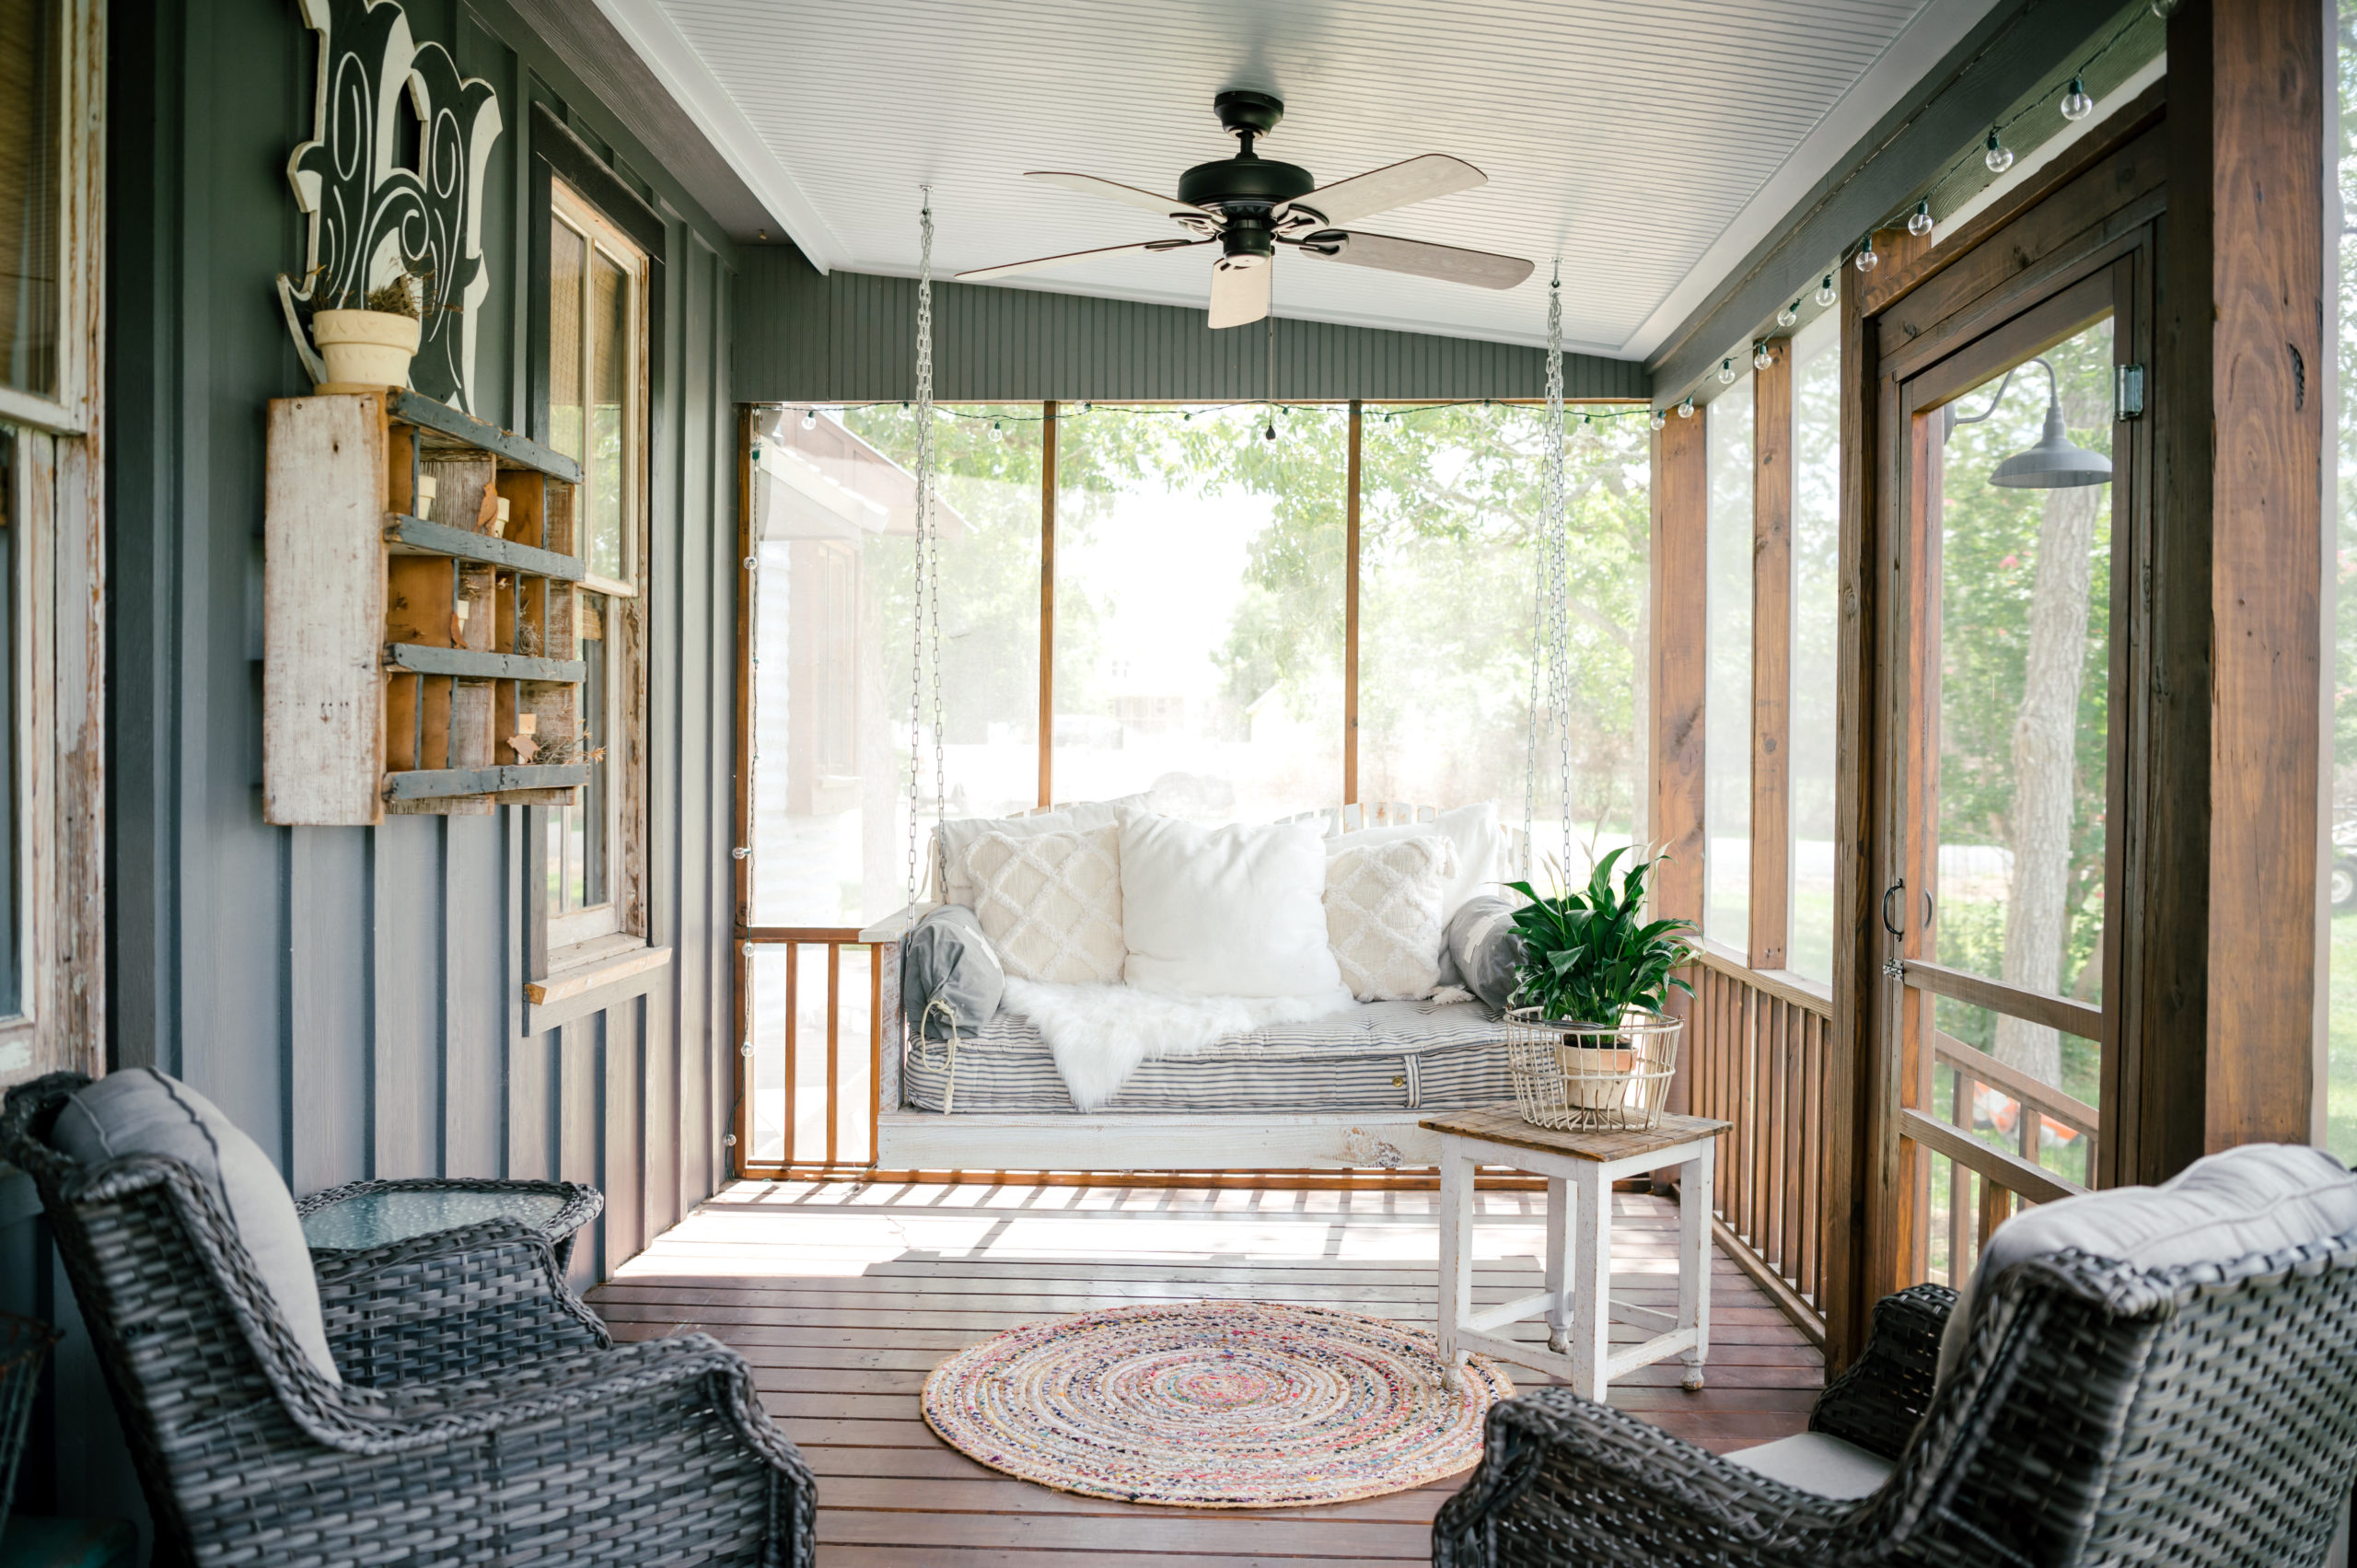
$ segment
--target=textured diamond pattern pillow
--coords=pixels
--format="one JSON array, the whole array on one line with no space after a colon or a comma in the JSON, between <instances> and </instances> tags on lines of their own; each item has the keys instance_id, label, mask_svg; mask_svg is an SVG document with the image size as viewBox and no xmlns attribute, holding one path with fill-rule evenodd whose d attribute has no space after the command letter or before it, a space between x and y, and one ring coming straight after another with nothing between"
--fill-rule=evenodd
<instances>
[{"instance_id":1,"label":"textured diamond pattern pillow","mask_svg":"<svg viewBox=\"0 0 2357 1568\"><path fill-rule=\"evenodd\" d=\"M975 893L975 913L1010 977L1059 983L1119 983L1127 954L1122 927L1118 826L1083 831L1040 833L1020 838L995 832L984 833L967 853L966 872Z\"/></svg>"},{"instance_id":2,"label":"textured diamond pattern pillow","mask_svg":"<svg viewBox=\"0 0 2357 1568\"><path fill-rule=\"evenodd\" d=\"M1346 986L1362 1001L1421 999L1431 994L1437 983L1445 933L1442 912L1445 894L1456 865L1450 842L1439 836L1420 836L1383 843L1352 847L1329 858L1324 900L1329 942Z\"/></svg>"}]
</instances>

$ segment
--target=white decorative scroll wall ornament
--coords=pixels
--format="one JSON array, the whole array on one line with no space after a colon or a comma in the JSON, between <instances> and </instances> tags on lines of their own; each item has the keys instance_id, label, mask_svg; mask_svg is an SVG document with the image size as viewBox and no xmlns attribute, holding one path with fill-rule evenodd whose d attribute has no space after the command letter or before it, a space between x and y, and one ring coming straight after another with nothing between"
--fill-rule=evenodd
<instances>
[{"instance_id":1,"label":"white decorative scroll wall ornament","mask_svg":"<svg viewBox=\"0 0 2357 1568\"><path fill-rule=\"evenodd\" d=\"M437 43L417 44L404 11L394 0L297 0L307 25L319 35L313 135L288 160L288 177L308 222L306 264L300 279L279 276L280 298L298 349L315 381L327 378L308 329L313 309L359 308L367 292L408 273L418 278L422 335L412 377L418 389L470 412L479 307L491 288L481 244L482 189L490 150L504 129L494 87L482 78L462 78L450 53Z\"/></svg>"}]
</instances>

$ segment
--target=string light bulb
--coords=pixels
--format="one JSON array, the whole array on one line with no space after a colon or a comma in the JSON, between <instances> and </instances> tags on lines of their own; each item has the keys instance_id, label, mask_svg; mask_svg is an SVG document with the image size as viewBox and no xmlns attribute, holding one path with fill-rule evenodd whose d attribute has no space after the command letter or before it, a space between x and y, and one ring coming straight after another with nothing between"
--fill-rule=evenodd
<instances>
[{"instance_id":1,"label":"string light bulb","mask_svg":"<svg viewBox=\"0 0 2357 1568\"><path fill-rule=\"evenodd\" d=\"M1717 378L1721 385L1732 385L1737 378L1737 374L1733 367L1731 358L1724 359L1722 365L1717 373Z\"/></svg>"},{"instance_id":2,"label":"string light bulb","mask_svg":"<svg viewBox=\"0 0 2357 1568\"><path fill-rule=\"evenodd\" d=\"M815 408L806 408L801 420L801 427L806 430L815 427L818 416Z\"/></svg>"},{"instance_id":3,"label":"string light bulb","mask_svg":"<svg viewBox=\"0 0 2357 1568\"><path fill-rule=\"evenodd\" d=\"M1763 370L1769 369L1773 362L1771 354L1764 341L1759 341L1755 343L1752 357L1752 363L1757 369Z\"/></svg>"},{"instance_id":4,"label":"string light bulb","mask_svg":"<svg viewBox=\"0 0 2357 1568\"><path fill-rule=\"evenodd\" d=\"M1824 308L1830 308L1838 303L1838 293L1831 274L1828 273L1824 277L1814 296L1817 304Z\"/></svg>"},{"instance_id":5,"label":"string light bulb","mask_svg":"<svg viewBox=\"0 0 2357 1568\"><path fill-rule=\"evenodd\" d=\"M2156 18L2166 21L2178 7L2179 0L2151 0L2150 8L2153 14Z\"/></svg>"},{"instance_id":6,"label":"string light bulb","mask_svg":"<svg viewBox=\"0 0 2357 1568\"><path fill-rule=\"evenodd\" d=\"M1872 271L1878 262L1879 258L1874 248L1874 238L1870 230L1863 238L1854 260L1855 268L1862 273Z\"/></svg>"},{"instance_id":7,"label":"string light bulb","mask_svg":"<svg viewBox=\"0 0 2357 1568\"><path fill-rule=\"evenodd\" d=\"M2065 120L2075 122L2085 119L2095 109L2095 101L2085 90L2082 76L2074 75L2060 103L2060 111Z\"/></svg>"},{"instance_id":8,"label":"string light bulb","mask_svg":"<svg viewBox=\"0 0 2357 1568\"><path fill-rule=\"evenodd\" d=\"M1780 308L1775 317L1777 327L1783 329L1790 329L1797 324L1800 302L1796 299L1786 307Z\"/></svg>"},{"instance_id":9,"label":"string light bulb","mask_svg":"<svg viewBox=\"0 0 2357 1568\"><path fill-rule=\"evenodd\" d=\"M1992 128L1986 140L1983 163L1992 174L2003 174L2014 162L2014 153L2003 144L1998 131Z\"/></svg>"},{"instance_id":10,"label":"string light bulb","mask_svg":"<svg viewBox=\"0 0 2357 1568\"><path fill-rule=\"evenodd\" d=\"M1690 393L1681 403L1678 407L1678 414L1681 419L1691 419L1696 412Z\"/></svg>"},{"instance_id":11,"label":"string light bulb","mask_svg":"<svg viewBox=\"0 0 2357 1568\"><path fill-rule=\"evenodd\" d=\"M1928 209L1928 199L1919 200L1915 210L1906 222L1910 234L1919 238L1928 236L1934 227L1934 222Z\"/></svg>"}]
</instances>

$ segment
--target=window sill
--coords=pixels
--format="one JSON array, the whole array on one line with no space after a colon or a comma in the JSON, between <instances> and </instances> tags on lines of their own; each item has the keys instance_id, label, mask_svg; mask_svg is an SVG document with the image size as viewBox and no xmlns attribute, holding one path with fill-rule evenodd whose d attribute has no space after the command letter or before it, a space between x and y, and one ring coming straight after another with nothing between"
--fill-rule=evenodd
<instances>
[{"instance_id":1,"label":"window sill","mask_svg":"<svg viewBox=\"0 0 2357 1568\"><path fill-rule=\"evenodd\" d=\"M646 947L640 937L615 936L581 944L572 950L552 954L550 973L524 986L526 1006L525 1033L533 1036L647 993L671 963L673 948Z\"/></svg>"}]
</instances>

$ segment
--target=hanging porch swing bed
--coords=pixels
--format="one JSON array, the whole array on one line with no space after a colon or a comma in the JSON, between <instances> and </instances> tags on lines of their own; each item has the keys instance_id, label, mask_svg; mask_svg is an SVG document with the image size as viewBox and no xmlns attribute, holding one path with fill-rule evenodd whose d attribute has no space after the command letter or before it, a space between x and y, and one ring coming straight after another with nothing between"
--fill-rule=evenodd
<instances>
[{"instance_id":1,"label":"hanging porch swing bed","mask_svg":"<svg viewBox=\"0 0 2357 1568\"><path fill-rule=\"evenodd\" d=\"M1346 806L1264 826L1204 827L1162 812L1144 795L993 820L947 819L940 655L942 620L933 439L932 219L927 192L917 295L915 502L907 905L859 938L875 946L881 984L876 1160L883 1168L977 1170L1262 1170L1434 1166L1439 1138L1418 1124L1434 1113L1512 1099L1503 1019L1521 957L1503 882L1531 876L1531 829L1542 772L1560 774L1562 844L1573 843L1560 274L1550 287L1543 494L1534 541L1533 651L1522 832L1502 827L1495 801L1457 807ZM936 830L921 858L920 819L927 804Z\"/></svg>"},{"instance_id":2,"label":"hanging porch swing bed","mask_svg":"<svg viewBox=\"0 0 2357 1568\"><path fill-rule=\"evenodd\" d=\"M1431 807L1344 808L1261 829L1202 830L1123 801L1071 806L1008 822L949 822L936 838L932 890L947 899L914 905L861 935L877 946L883 986L877 1158L888 1169L1272 1169L1421 1166L1437 1159L1437 1138L1417 1125L1434 1112L1512 1099L1500 1021L1516 954L1497 879L1521 863L1524 835L1500 826L1493 803L1444 813ZM1046 923L1067 934L1088 923L1069 887L1049 888L1025 865L979 887L949 868L962 844L1006 855L1007 827L1037 825L1034 856L1076 859L1121 841L1128 822L1130 937L1117 925L1100 950L1101 969L1039 968L1047 948L1026 925ZM1153 902L1218 899L1221 880L1269 898L1292 858L1293 954L1330 965L1284 995L1220 995L1224 975L1262 992L1286 983L1262 958L1289 946L1284 925L1232 908L1202 936L1209 950L1174 963ZM1156 894L1155 840L1191 861L1255 858L1244 878L1210 877ZM1121 981L1127 974L1186 991L1147 991ZM1159 950L1134 962L1125 942ZM1024 970L1064 976L1063 982L1023 979ZM1116 825L1066 831L1074 819Z\"/></svg>"}]
</instances>

